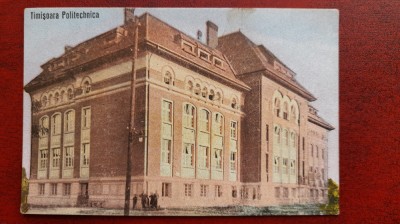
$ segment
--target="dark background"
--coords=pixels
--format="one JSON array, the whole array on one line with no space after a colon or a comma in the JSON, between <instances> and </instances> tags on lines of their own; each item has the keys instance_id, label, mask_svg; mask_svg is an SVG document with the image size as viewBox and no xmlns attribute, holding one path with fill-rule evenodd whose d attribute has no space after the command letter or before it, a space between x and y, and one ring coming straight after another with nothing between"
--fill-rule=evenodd
<instances>
[{"instance_id":1,"label":"dark background","mask_svg":"<svg viewBox=\"0 0 400 224\"><path fill-rule=\"evenodd\" d=\"M164 223L251 223L400 223L400 78L400 1L396 0L375 1L371 0L338 1L322 0L286 0L274 1L226 0L222 1L210 0L174 0L109 1L105 0L93 1L75 0L71 1L63 0L26 0L20 1L0 0L0 156L0 224L17 223ZM339 45L340 87L340 212L340 216L272 217L103 217L23 215L19 213L22 160L22 105L23 77L23 9L29 7L127 7L125 6L158 7L263 7L286 8L339 8L340 18Z\"/></svg>"}]
</instances>

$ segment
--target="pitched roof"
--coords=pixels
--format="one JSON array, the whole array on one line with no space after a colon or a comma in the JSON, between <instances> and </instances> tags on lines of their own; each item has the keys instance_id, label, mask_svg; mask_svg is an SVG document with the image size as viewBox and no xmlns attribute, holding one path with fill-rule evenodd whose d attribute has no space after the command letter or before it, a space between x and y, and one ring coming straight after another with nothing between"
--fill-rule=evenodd
<instances>
[{"instance_id":1,"label":"pitched roof","mask_svg":"<svg viewBox=\"0 0 400 224\"><path fill-rule=\"evenodd\" d=\"M217 48L226 54L228 58L239 75L244 77L249 74L259 71L265 71L264 74L271 79L287 86L288 88L301 95L310 101L316 100L316 98L304 87L295 79L295 73L263 45L257 45L240 31L238 31L219 37L219 44ZM275 69L275 62L279 63L286 70L286 74Z\"/></svg>"}]
</instances>

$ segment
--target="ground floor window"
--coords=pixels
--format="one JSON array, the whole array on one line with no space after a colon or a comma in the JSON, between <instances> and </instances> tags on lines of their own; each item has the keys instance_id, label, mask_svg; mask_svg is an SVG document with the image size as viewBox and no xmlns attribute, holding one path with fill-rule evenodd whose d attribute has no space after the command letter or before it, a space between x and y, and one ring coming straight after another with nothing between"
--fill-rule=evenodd
<instances>
[{"instance_id":1,"label":"ground floor window","mask_svg":"<svg viewBox=\"0 0 400 224\"><path fill-rule=\"evenodd\" d=\"M283 196L284 198L288 198L289 194L289 189L287 188L283 188Z\"/></svg>"},{"instance_id":2,"label":"ground floor window","mask_svg":"<svg viewBox=\"0 0 400 224\"><path fill-rule=\"evenodd\" d=\"M47 168L47 149L44 149L40 150L40 169L44 169Z\"/></svg>"},{"instance_id":3,"label":"ground floor window","mask_svg":"<svg viewBox=\"0 0 400 224\"><path fill-rule=\"evenodd\" d=\"M193 188L193 184L186 184L184 185L185 189L185 196L187 197L191 197L192 195Z\"/></svg>"},{"instance_id":4,"label":"ground floor window","mask_svg":"<svg viewBox=\"0 0 400 224\"><path fill-rule=\"evenodd\" d=\"M69 183L64 183L63 186L63 194L64 196L68 196L71 195L71 184Z\"/></svg>"},{"instance_id":5,"label":"ground floor window","mask_svg":"<svg viewBox=\"0 0 400 224\"><path fill-rule=\"evenodd\" d=\"M57 183L52 183L51 186L51 195L57 195Z\"/></svg>"},{"instance_id":6,"label":"ground floor window","mask_svg":"<svg viewBox=\"0 0 400 224\"><path fill-rule=\"evenodd\" d=\"M171 197L171 183L162 183L162 197Z\"/></svg>"},{"instance_id":7,"label":"ground floor window","mask_svg":"<svg viewBox=\"0 0 400 224\"><path fill-rule=\"evenodd\" d=\"M44 195L45 193L45 184L40 184L38 185L39 191L38 189L39 195Z\"/></svg>"},{"instance_id":8,"label":"ground floor window","mask_svg":"<svg viewBox=\"0 0 400 224\"><path fill-rule=\"evenodd\" d=\"M220 185L216 185L215 188L215 197L221 197L222 195L222 186Z\"/></svg>"},{"instance_id":9,"label":"ground floor window","mask_svg":"<svg viewBox=\"0 0 400 224\"><path fill-rule=\"evenodd\" d=\"M200 196L203 197L207 197L208 189L208 185L201 185L200 188Z\"/></svg>"}]
</instances>

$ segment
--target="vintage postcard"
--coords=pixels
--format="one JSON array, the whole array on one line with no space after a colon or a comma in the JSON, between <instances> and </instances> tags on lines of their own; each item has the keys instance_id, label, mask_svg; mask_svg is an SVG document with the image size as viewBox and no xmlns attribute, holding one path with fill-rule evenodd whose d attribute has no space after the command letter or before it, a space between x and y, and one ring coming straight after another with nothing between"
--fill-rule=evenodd
<instances>
[{"instance_id":1,"label":"vintage postcard","mask_svg":"<svg viewBox=\"0 0 400 224\"><path fill-rule=\"evenodd\" d=\"M339 14L337 10L305 9L254 9L118 8L30 8L25 10L24 28L24 128L22 193L21 212L27 214L166 216L325 215L339 213L338 128L338 30Z\"/></svg>"}]
</instances>

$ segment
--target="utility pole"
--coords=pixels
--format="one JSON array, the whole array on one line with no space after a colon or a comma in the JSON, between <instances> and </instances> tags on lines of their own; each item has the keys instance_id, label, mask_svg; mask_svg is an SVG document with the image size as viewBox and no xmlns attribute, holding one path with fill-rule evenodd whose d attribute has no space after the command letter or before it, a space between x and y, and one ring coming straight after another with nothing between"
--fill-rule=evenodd
<instances>
[{"instance_id":1,"label":"utility pole","mask_svg":"<svg viewBox=\"0 0 400 224\"><path fill-rule=\"evenodd\" d=\"M127 163L126 182L125 193L124 216L129 216L130 206L131 179L132 167L132 150L133 146L134 138L137 132L134 125L135 117L135 92L136 72L135 63L136 63L138 47L138 31L139 23L137 18L133 16L133 20L134 39L132 53L132 65L131 90L130 99L131 103L130 108L131 113L130 116L129 131L128 142ZM127 23L127 10L130 10L129 14L130 13L133 15L134 9L125 9L125 18Z\"/></svg>"}]
</instances>

